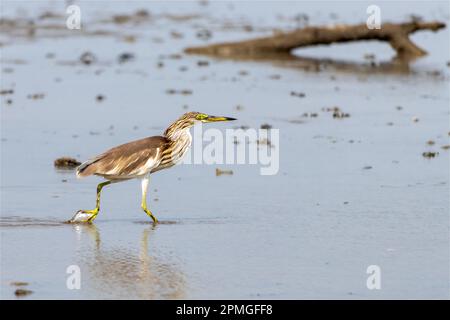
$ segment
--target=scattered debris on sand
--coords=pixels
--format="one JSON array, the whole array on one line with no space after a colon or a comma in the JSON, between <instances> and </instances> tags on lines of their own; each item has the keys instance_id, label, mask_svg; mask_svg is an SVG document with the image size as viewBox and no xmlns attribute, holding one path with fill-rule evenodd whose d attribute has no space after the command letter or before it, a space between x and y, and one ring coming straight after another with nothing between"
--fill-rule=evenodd
<instances>
[{"instance_id":1,"label":"scattered debris on sand","mask_svg":"<svg viewBox=\"0 0 450 320\"><path fill-rule=\"evenodd\" d=\"M306 96L305 93L301 92L291 91L290 94L292 96L303 98Z\"/></svg>"},{"instance_id":2,"label":"scattered debris on sand","mask_svg":"<svg viewBox=\"0 0 450 320\"><path fill-rule=\"evenodd\" d=\"M441 75L441 71L439 70L430 70L432 71L427 71L426 74L432 77L440 77Z\"/></svg>"},{"instance_id":3,"label":"scattered debris on sand","mask_svg":"<svg viewBox=\"0 0 450 320\"><path fill-rule=\"evenodd\" d=\"M196 35L197 38L205 41L209 40L212 36L212 32L210 30L206 29L202 29L197 32Z\"/></svg>"},{"instance_id":4,"label":"scattered debris on sand","mask_svg":"<svg viewBox=\"0 0 450 320\"><path fill-rule=\"evenodd\" d=\"M227 175L233 175L233 171L231 170L223 170L216 168L215 171L216 176Z\"/></svg>"},{"instance_id":5,"label":"scattered debris on sand","mask_svg":"<svg viewBox=\"0 0 450 320\"><path fill-rule=\"evenodd\" d=\"M118 56L118 62L121 64L128 62L129 62L135 59L135 55L133 53L125 52Z\"/></svg>"},{"instance_id":6,"label":"scattered debris on sand","mask_svg":"<svg viewBox=\"0 0 450 320\"><path fill-rule=\"evenodd\" d=\"M180 54L178 54L174 53L176 54L161 55L160 58L163 59L179 60L182 59L183 56Z\"/></svg>"},{"instance_id":7,"label":"scattered debris on sand","mask_svg":"<svg viewBox=\"0 0 450 320\"><path fill-rule=\"evenodd\" d=\"M343 112L338 110L338 111L333 112L333 118L342 119L342 118L346 118L350 117L350 114L348 113Z\"/></svg>"},{"instance_id":8,"label":"scattered debris on sand","mask_svg":"<svg viewBox=\"0 0 450 320\"><path fill-rule=\"evenodd\" d=\"M309 112L306 112L302 114L302 117L307 117L314 118L318 117L318 113L313 112L307 113Z\"/></svg>"},{"instance_id":9,"label":"scattered debris on sand","mask_svg":"<svg viewBox=\"0 0 450 320\"><path fill-rule=\"evenodd\" d=\"M424 152L422 153L423 157L428 158L434 158L438 156L439 154L439 152L434 152L428 151L430 152Z\"/></svg>"},{"instance_id":10,"label":"scattered debris on sand","mask_svg":"<svg viewBox=\"0 0 450 320\"><path fill-rule=\"evenodd\" d=\"M266 129L267 130L272 128L273 127L269 124L265 123L261 125L260 128L262 129Z\"/></svg>"},{"instance_id":11,"label":"scattered debris on sand","mask_svg":"<svg viewBox=\"0 0 450 320\"><path fill-rule=\"evenodd\" d=\"M273 75L269 75L269 79L276 80L277 80L281 79L281 75L277 74L271 74Z\"/></svg>"},{"instance_id":12,"label":"scattered debris on sand","mask_svg":"<svg viewBox=\"0 0 450 320\"><path fill-rule=\"evenodd\" d=\"M62 157L57 159L54 162L54 166L58 168L65 168L72 169L77 167L82 163L71 157Z\"/></svg>"},{"instance_id":13,"label":"scattered debris on sand","mask_svg":"<svg viewBox=\"0 0 450 320\"><path fill-rule=\"evenodd\" d=\"M416 123L419 122L419 118L415 116L413 118L412 116L412 121Z\"/></svg>"},{"instance_id":14,"label":"scattered debris on sand","mask_svg":"<svg viewBox=\"0 0 450 320\"><path fill-rule=\"evenodd\" d=\"M256 141L256 142L258 146L261 145L265 145L269 147L272 147L271 141L269 139L265 138L257 140Z\"/></svg>"},{"instance_id":15,"label":"scattered debris on sand","mask_svg":"<svg viewBox=\"0 0 450 320\"><path fill-rule=\"evenodd\" d=\"M38 19L40 20L55 19L59 19L64 18L64 16L58 13L52 12L50 11L46 11L39 15Z\"/></svg>"},{"instance_id":16,"label":"scattered debris on sand","mask_svg":"<svg viewBox=\"0 0 450 320\"><path fill-rule=\"evenodd\" d=\"M197 62L197 66L201 67L208 66L209 66L209 61L205 60L198 60Z\"/></svg>"},{"instance_id":17,"label":"scattered debris on sand","mask_svg":"<svg viewBox=\"0 0 450 320\"><path fill-rule=\"evenodd\" d=\"M4 90L0 90L0 95L9 95L14 93L14 90L12 89L6 89Z\"/></svg>"},{"instance_id":18,"label":"scattered debris on sand","mask_svg":"<svg viewBox=\"0 0 450 320\"><path fill-rule=\"evenodd\" d=\"M35 100L43 99L45 96L45 94L43 93L35 93L33 94L28 94L27 97L28 99Z\"/></svg>"},{"instance_id":19,"label":"scattered debris on sand","mask_svg":"<svg viewBox=\"0 0 450 320\"><path fill-rule=\"evenodd\" d=\"M184 37L183 33L176 31L175 32L174 30L170 32L170 36L174 39L180 39L184 38Z\"/></svg>"},{"instance_id":20,"label":"scattered debris on sand","mask_svg":"<svg viewBox=\"0 0 450 320\"><path fill-rule=\"evenodd\" d=\"M12 282L10 283L12 287L13 286L26 286L30 284L27 282L17 281Z\"/></svg>"},{"instance_id":21,"label":"scattered debris on sand","mask_svg":"<svg viewBox=\"0 0 450 320\"><path fill-rule=\"evenodd\" d=\"M146 10L145 9L141 9L130 15L123 14L115 15L112 18L112 22L116 24L137 23L148 21L151 17L150 13Z\"/></svg>"},{"instance_id":22,"label":"scattered debris on sand","mask_svg":"<svg viewBox=\"0 0 450 320\"><path fill-rule=\"evenodd\" d=\"M240 125L242 126L234 126L233 129L236 129L247 130L251 127L244 125Z\"/></svg>"},{"instance_id":23,"label":"scattered debris on sand","mask_svg":"<svg viewBox=\"0 0 450 320\"><path fill-rule=\"evenodd\" d=\"M136 36L132 35L127 35L123 37L122 40L127 43L135 43L136 41Z\"/></svg>"},{"instance_id":24,"label":"scattered debris on sand","mask_svg":"<svg viewBox=\"0 0 450 320\"><path fill-rule=\"evenodd\" d=\"M86 65L90 65L96 62L97 60L96 56L92 53L90 52L86 52L82 54L79 59L81 63L85 64Z\"/></svg>"},{"instance_id":25,"label":"scattered debris on sand","mask_svg":"<svg viewBox=\"0 0 450 320\"><path fill-rule=\"evenodd\" d=\"M292 119L288 120L289 123L296 124L304 124L305 122L304 120L298 119Z\"/></svg>"},{"instance_id":26,"label":"scattered debris on sand","mask_svg":"<svg viewBox=\"0 0 450 320\"><path fill-rule=\"evenodd\" d=\"M326 108L322 108L322 111L327 112L332 112L332 117L336 119L339 119L346 118L350 117L350 114L342 111L339 107L335 106L336 107Z\"/></svg>"},{"instance_id":27,"label":"scattered debris on sand","mask_svg":"<svg viewBox=\"0 0 450 320\"><path fill-rule=\"evenodd\" d=\"M26 289L16 289L14 293L17 297L21 297L29 295L33 293L33 291Z\"/></svg>"},{"instance_id":28,"label":"scattered debris on sand","mask_svg":"<svg viewBox=\"0 0 450 320\"><path fill-rule=\"evenodd\" d=\"M369 53L365 54L364 54L363 58L366 60L371 61L375 61L376 57L375 54Z\"/></svg>"},{"instance_id":29,"label":"scattered debris on sand","mask_svg":"<svg viewBox=\"0 0 450 320\"><path fill-rule=\"evenodd\" d=\"M167 88L166 93L170 95L177 94L186 95L190 95L194 92L192 90L186 89L179 90L173 89L168 89Z\"/></svg>"}]
</instances>

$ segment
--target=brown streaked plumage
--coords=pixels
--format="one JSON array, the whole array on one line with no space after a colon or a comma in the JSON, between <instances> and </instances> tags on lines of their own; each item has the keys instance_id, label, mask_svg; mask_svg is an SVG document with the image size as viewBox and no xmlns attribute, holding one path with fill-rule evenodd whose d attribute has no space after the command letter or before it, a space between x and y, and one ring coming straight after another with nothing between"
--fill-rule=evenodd
<instances>
[{"instance_id":1,"label":"brown streaked plumage","mask_svg":"<svg viewBox=\"0 0 450 320\"><path fill-rule=\"evenodd\" d=\"M100 209L100 193L102 188L109 184L135 178L142 178L142 208L153 220L156 224L157 220L147 208L146 201L146 196L150 174L163 169L168 168L180 162L190 146L192 139L189 130L195 124L201 122L214 122L236 120L233 118L209 116L209 115L197 112L187 112L166 129L163 136L153 136L123 144L113 148L85 162L78 167L76 172L78 177L84 177L92 175L96 175L104 177L107 181L99 184L97 188L97 204L95 209L91 210L79 210L69 222L92 222L97 215Z\"/></svg>"},{"instance_id":2,"label":"brown streaked plumage","mask_svg":"<svg viewBox=\"0 0 450 320\"><path fill-rule=\"evenodd\" d=\"M101 176L107 179L114 180L128 179L147 174L145 170L145 166L149 159L154 159L164 150L170 145L170 141L166 138L161 136L154 136L130 142L113 148L85 162L77 168L77 177L85 177L91 175L96 175Z\"/></svg>"}]
</instances>

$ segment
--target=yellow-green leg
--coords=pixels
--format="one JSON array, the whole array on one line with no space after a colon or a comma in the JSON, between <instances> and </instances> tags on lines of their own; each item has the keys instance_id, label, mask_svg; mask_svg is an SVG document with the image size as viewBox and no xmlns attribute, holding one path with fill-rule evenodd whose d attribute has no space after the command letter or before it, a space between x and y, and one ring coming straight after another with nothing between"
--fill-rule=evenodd
<instances>
[{"instance_id":1,"label":"yellow-green leg","mask_svg":"<svg viewBox=\"0 0 450 320\"><path fill-rule=\"evenodd\" d=\"M142 197L141 206L145 213L152 219L154 224L158 223L158 221L154 215L152 213L147 207L146 199L149 181L149 177L147 174L142 180Z\"/></svg>"},{"instance_id":2,"label":"yellow-green leg","mask_svg":"<svg viewBox=\"0 0 450 320\"><path fill-rule=\"evenodd\" d=\"M91 223L96 217L97 216L99 211L100 211L100 201L101 191L103 187L112 183L111 181L106 181L99 184L98 184L97 188L96 205L95 209L91 210L79 210L76 214L83 213L92 215L85 221Z\"/></svg>"}]
</instances>

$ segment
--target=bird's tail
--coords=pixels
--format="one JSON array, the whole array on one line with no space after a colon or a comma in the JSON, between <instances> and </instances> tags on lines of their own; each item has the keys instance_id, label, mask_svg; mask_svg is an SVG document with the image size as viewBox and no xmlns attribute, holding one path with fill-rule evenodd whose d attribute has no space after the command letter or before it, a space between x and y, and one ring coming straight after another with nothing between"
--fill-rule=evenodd
<instances>
[{"instance_id":1,"label":"bird's tail","mask_svg":"<svg viewBox=\"0 0 450 320\"><path fill-rule=\"evenodd\" d=\"M100 159L94 158L96 159L91 159L87 161L86 161L79 166L78 166L76 170L76 174L77 178L79 178L89 176L93 174L94 173L93 170L89 170L90 166L94 163L98 161Z\"/></svg>"}]
</instances>

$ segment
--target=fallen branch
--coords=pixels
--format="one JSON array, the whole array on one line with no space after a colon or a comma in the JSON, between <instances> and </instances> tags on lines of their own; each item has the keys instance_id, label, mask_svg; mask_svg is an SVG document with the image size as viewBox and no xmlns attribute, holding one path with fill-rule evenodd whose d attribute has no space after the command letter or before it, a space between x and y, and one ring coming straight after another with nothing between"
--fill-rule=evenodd
<instances>
[{"instance_id":1,"label":"fallen branch","mask_svg":"<svg viewBox=\"0 0 450 320\"><path fill-rule=\"evenodd\" d=\"M408 38L410 34L420 30L427 30L436 31L440 29L445 28L446 24L437 21L431 22L412 21L412 22L398 24L388 23L382 24L381 29L368 29L366 24L352 25L340 25L329 27L309 27L267 37L236 42L231 42L215 44L206 46L185 48L185 52L192 54L201 54L232 58L234 57L285 54L290 52L295 48L318 45L356 41L376 40L389 42L392 47L396 51L399 58L413 58L425 55L427 52L416 45Z\"/></svg>"}]
</instances>

